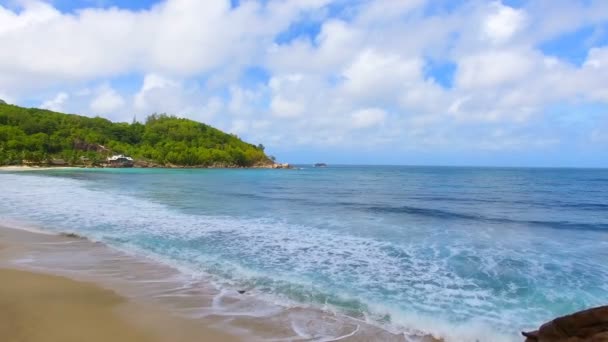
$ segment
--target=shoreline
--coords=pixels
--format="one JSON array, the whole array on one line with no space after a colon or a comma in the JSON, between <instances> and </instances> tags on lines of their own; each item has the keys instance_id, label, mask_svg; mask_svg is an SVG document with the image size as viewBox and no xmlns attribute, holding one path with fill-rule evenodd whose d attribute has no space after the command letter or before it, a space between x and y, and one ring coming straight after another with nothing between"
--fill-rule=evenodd
<instances>
[{"instance_id":1,"label":"shoreline","mask_svg":"<svg viewBox=\"0 0 608 342\"><path fill-rule=\"evenodd\" d=\"M0 268L0 339L10 341L42 342L47 341L81 341L102 342L106 341L131 342L190 341L197 338L212 341L237 341L234 337L208 329L195 328L160 311L134 303L112 291L101 288L97 284L72 280L66 277L8 268Z\"/></svg>"},{"instance_id":2,"label":"shoreline","mask_svg":"<svg viewBox=\"0 0 608 342\"><path fill-rule=\"evenodd\" d=\"M9 172L32 171L64 170L100 169L178 169L190 170L205 169L247 169L277 169L293 170L297 168L290 164L276 164L274 165L255 166L245 167L218 167L174 166L165 166L143 167L114 167L92 166L39 166L17 165L6 165L0 166L0 172L4 171Z\"/></svg>"},{"instance_id":3,"label":"shoreline","mask_svg":"<svg viewBox=\"0 0 608 342\"><path fill-rule=\"evenodd\" d=\"M59 166L55 167L49 166L50 167L36 166L12 165L10 166L0 166L0 171L11 171L9 172L18 171L40 171L51 170L74 169L78 169L81 167L69 167Z\"/></svg>"},{"instance_id":4,"label":"shoreline","mask_svg":"<svg viewBox=\"0 0 608 342\"><path fill-rule=\"evenodd\" d=\"M144 254L122 251L102 242L96 242L77 234L44 231L37 227L0 223L0 269L10 268L38 274L57 276L78 282L89 283L114 292L136 307L151 307L162 317L172 317L182 324L190 324L206 333L217 333L228 337L220 341L259 340L303 340L318 338L335 341L361 341L374 340L391 342L403 341L404 335L414 341L433 342L443 342L443 339L416 330L408 332L392 332L363 320L302 305L282 304L250 291L242 293L236 289L216 287L214 279L206 276L191 276L170 265L166 265ZM136 309L130 316L136 317L147 311ZM144 330L155 327L143 321ZM174 341L171 339L161 339L161 341Z\"/></svg>"},{"instance_id":5,"label":"shoreline","mask_svg":"<svg viewBox=\"0 0 608 342\"><path fill-rule=\"evenodd\" d=\"M152 302L138 300L122 293L112 286L96 280L58 272L42 267L38 269L21 265L18 260L38 245L51 245L79 241L92 243L84 238L64 235L51 234L2 225L0 229L0 307L0 340L32 342L58 341L73 342L81 341L102 342L108 341L125 342L187 342L195 340L236 342L242 340L241 336L208 326L208 322L200 322L177 316Z\"/></svg>"}]
</instances>

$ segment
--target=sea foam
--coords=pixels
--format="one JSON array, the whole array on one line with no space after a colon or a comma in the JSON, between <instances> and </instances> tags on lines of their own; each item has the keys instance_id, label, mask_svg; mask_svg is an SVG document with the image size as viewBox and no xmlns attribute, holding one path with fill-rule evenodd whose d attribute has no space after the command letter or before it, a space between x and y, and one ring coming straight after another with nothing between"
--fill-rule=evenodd
<instances>
[{"instance_id":1,"label":"sea foam","mask_svg":"<svg viewBox=\"0 0 608 342\"><path fill-rule=\"evenodd\" d=\"M203 275L223 289L213 301L211 313L233 316L266 317L276 315L287 306L315 307L411 336L430 334L456 341L515 341L517 331L544 320L547 314L567 306L584 306L596 304L607 291L608 270L586 256L585 252L555 240L543 239L550 232L502 231L498 242L492 228L474 231L435 231L425 235L412 229L412 240L387 241L290 222L276 217L246 218L223 215L198 215L112 187L104 188L83 180L33 175L2 174L1 208L2 220L24 220L56 232L74 232L128 252L144 255L190 275ZM223 304L229 289L244 289L263 301ZM303 339L314 333L306 330L294 320L291 328ZM540 257L537 252L538 248L548 251ZM596 255L606 255L597 249Z\"/></svg>"}]
</instances>

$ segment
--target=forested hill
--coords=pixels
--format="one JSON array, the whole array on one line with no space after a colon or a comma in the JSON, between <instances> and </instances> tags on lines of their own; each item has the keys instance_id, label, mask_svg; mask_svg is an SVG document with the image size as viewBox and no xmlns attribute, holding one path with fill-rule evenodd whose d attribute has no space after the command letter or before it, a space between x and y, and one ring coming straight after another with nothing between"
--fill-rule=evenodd
<instances>
[{"instance_id":1,"label":"forested hill","mask_svg":"<svg viewBox=\"0 0 608 342\"><path fill-rule=\"evenodd\" d=\"M89 164L95 165L103 162L107 156L120 153L130 156L143 165L207 167L247 167L269 165L273 162L265 154L263 145L257 146L244 142L234 135L227 134L206 124L162 114L149 116L145 123L115 123L103 118L93 118L33 108L25 108L6 104L1 101L0 106L0 165L41 164L60 159L70 165Z\"/></svg>"}]
</instances>

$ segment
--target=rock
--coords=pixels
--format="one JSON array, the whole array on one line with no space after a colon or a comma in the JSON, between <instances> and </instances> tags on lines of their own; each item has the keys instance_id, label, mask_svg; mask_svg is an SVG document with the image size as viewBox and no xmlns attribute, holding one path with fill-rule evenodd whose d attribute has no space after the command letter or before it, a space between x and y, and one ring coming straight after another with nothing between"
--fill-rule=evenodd
<instances>
[{"instance_id":1,"label":"rock","mask_svg":"<svg viewBox=\"0 0 608 342\"><path fill-rule=\"evenodd\" d=\"M65 233L66 232L58 234L63 237L69 238L82 240L86 240L86 238L75 233Z\"/></svg>"},{"instance_id":2,"label":"rock","mask_svg":"<svg viewBox=\"0 0 608 342\"><path fill-rule=\"evenodd\" d=\"M139 168L155 168L162 167L162 165L150 161L142 160L135 160L134 163L134 167Z\"/></svg>"},{"instance_id":3,"label":"rock","mask_svg":"<svg viewBox=\"0 0 608 342\"><path fill-rule=\"evenodd\" d=\"M0 99L0 104L7 104L4 100Z\"/></svg>"},{"instance_id":4,"label":"rock","mask_svg":"<svg viewBox=\"0 0 608 342\"><path fill-rule=\"evenodd\" d=\"M538 330L529 332L521 332L526 338L526 342L581 342L585 341L594 342L608 342L608 306L602 306L577 312L573 314L560 317L542 325Z\"/></svg>"},{"instance_id":5,"label":"rock","mask_svg":"<svg viewBox=\"0 0 608 342\"><path fill-rule=\"evenodd\" d=\"M272 165L273 170L274 169L291 169L294 167L287 163L276 163Z\"/></svg>"}]
</instances>

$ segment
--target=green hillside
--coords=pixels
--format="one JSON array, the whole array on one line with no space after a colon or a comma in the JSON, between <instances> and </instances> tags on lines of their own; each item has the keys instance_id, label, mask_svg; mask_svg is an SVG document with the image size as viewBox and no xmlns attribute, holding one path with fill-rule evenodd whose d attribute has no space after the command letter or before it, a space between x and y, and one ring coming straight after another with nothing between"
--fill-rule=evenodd
<instances>
[{"instance_id":1,"label":"green hillside","mask_svg":"<svg viewBox=\"0 0 608 342\"><path fill-rule=\"evenodd\" d=\"M16 165L24 163L37 164L44 164L55 159L61 159L72 166L86 163L96 165L104 162L107 156L120 153L128 155L144 165L204 167L247 167L273 164L265 153L262 145L257 146L244 142L237 137L201 123L162 114L149 116L144 124L138 123L115 123L99 117L93 118L33 108L26 108L0 103L0 165Z\"/></svg>"}]
</instances>

